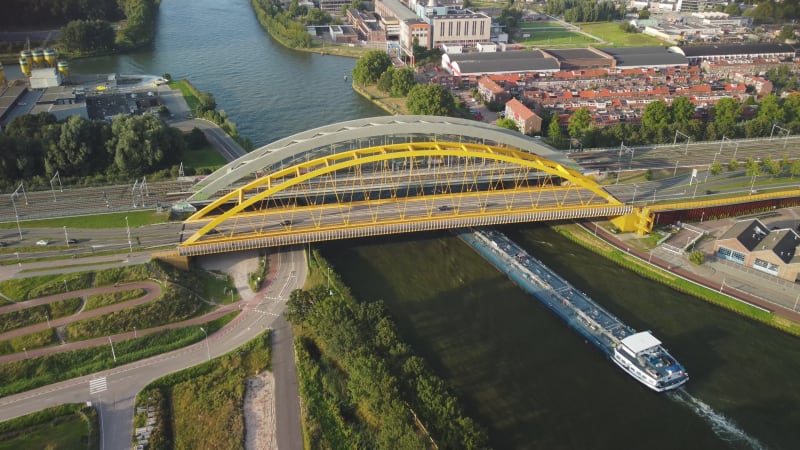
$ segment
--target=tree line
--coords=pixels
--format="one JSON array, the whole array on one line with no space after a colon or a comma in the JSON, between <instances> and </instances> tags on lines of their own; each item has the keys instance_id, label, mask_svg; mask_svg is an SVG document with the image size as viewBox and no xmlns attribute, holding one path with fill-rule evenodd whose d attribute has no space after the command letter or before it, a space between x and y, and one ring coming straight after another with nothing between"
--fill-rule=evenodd
<instances>
[{"instance_id":1,"label":"tree line","mask_svg":"<svg viewBox=\"0 0 800 450\"><path fill-rule=\"evenodd\" d=\"M617 6L614 2L608 1L582 0L548 0L545 9L545 13L555 16L563 16L563 20L570 22L597 22L612 21L624 17L626 10L624 3Z\"/></svg>"},{"instance_id":2,"label":"tree line","mask_svg":"<svg viewBox=\"0 0 800 450\"><path fill-rule=\"evenodd\" d=\"M118 115L110 123L73 116L62 122L57 122L54 116L47 113L15 117L0 136L0 187L7 189L24 179L27 185L49 187L49 180L58 171L61 178L89 178L100 182L125 181L162 170L168 170L179 163L182 154L187 147L183 134L178 130L167 126L160 118L151 115L133 116Z\"/></svg>"},{"instance_id":3,"label":"tree line","mask_svg":"<svg viewBox=\"0 0 800 450\"><path fill-rule=\"evenodd\" d=\"M619 122L612 126L603 128L596 127L588 109L582 108L571 113L566 130L562 128L556 116L546 116L549 141L557 147L566 147L568 138L580 140L583 147L598 147L615 146L623 143L631 145L673 142L675 136L687 135L694 141L762 137L777 133L781 135L786 132L773 126L776 125L792 133L800 133L800 95L790 95L784 98L769 94L757 102L751 95L741 104L737 98L722 98L702 116L696 113L694 106L687 97L676 97L669 106L663 99L651 102L643 110L640 123ZM752 118L742 119L746 108L751 112Z\"/></svg>"},{"instance_id":4,"label":"tree line","mask_svg":"<svg viewBox=\"0 0 800 450\"><path fill-rule=\"evenodd\" d=\"M100 20L112 22L122 20L125 16L120 5L120 0L5 0L3 4L3 12L0 16L0 27L55 27L62 26L73 20Z\"/></svg>"},{"instance_id":5,"label":"tree line","mask_svg":"<svg viewBox=\"0 0 800 450\"><path fill-rule=\"evenodd\" d=\"M313 40L302 24L294 20L292 14L284 10L282 3L278 0L251 0L251 4L256 13L257 18L262 27L275 37L286 45L292 48L310 48L313 44ZM293 11L295 14L303 11L298 5Z\"/></svg>"},{"instance_id":6,"label":"tree line","mask_svg":"<svg viewBox=\"0 0 800 450\"><path fill-rule=\"evenodd\" d=\"M301 391L308 414L306 421L313 448L379 448L410 449L429 448L429 438L441 449L479 449L488 447L488 438L485 431L463 413L456 398L441 379L437 377L400 337L395 324L382 302L364 302L355 300L335 275L325 270L327 266L315 251L312 264L321 272L333 278L331 291L323 285L307 290L296 290L291 294L286 315L297 334L298 370L301 376Z\"/></svg>"},{"instance_id":7,"label":"tree line","mask_svg":"<svg viewBox=\"0 0 800 450\"><path fill-rule=\"evenodd\" d=\"M118 8L121 16L113 19L88 15L71 20L61 29L59 43L64 51L80 55L106 53L117 50L124 51L142 47L151 44L155 34L155 22L160 0L117 0ZM126 19L116 31L112 23L123 18Z\"/></svg>"}]
</instances>

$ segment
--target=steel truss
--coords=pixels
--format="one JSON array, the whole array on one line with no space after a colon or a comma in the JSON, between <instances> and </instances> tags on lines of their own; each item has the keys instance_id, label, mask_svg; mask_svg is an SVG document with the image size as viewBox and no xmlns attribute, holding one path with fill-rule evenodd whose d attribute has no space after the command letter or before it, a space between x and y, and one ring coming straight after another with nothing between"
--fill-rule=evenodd
<instances>
[{"instance_id":1,"label":"steel truss","mask_svg":"<svg viewBox=\"0 0 800 450\"><path fill-rule=\"evenodd\" d=\"M180 244L182 254L193 254L277 245L283 242L307 242L349 236L384 234L426 229L438 229L475 223L485 224L622 214L629 209L592 180L571 169L533 154L507 148L471 143L441 142L418 142L371 147L332 154L274 171L227 193L187 219L187 226L200 225L193 235ZM191 251L191 246L200 246L207 250Z\"/></svg>"}]
</instances>

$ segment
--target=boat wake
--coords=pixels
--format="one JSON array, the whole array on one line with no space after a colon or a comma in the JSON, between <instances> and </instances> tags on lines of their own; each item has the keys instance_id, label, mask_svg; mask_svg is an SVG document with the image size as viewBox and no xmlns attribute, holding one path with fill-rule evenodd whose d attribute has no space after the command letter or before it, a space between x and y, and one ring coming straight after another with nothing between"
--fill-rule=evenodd
<instances>
[{"instance_id":1,"label":"boat wake","mask_svg":"<svg viewBox=\"0 0 800 450\"><path fill-rule=\"evenodd\" d=\"M755 450L765 450L768 448L754 437L748 434L736 425L733 421L722 414L716 411L709 405L685 391L684 389L677 389L666 393L673 400L687 406L710 425L714 433L722 439L728 442L742 444L746 447Z\"/></svg>"}]
</instances>

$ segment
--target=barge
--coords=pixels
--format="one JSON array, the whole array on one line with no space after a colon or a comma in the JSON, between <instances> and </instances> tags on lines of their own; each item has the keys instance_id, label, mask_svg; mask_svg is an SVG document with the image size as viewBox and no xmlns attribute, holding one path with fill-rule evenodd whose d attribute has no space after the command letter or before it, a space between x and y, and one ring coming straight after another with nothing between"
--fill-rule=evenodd
<instances>
[{"instance_id":1,"label":"barge","mask_svg":"<svg viewBox=\"0 0 800 450\"><path fill-rule=\"evenodd\" d=\"M638 332L601 307L584 293L579 291L540 261L530 255L502 233L488 229L458 230L457 235L525 290L530 293L610 358L613 362L634 378L649 388L659 392L677 388L688 381L688 373L649 331Z\"/></svg>"}]
</instances>

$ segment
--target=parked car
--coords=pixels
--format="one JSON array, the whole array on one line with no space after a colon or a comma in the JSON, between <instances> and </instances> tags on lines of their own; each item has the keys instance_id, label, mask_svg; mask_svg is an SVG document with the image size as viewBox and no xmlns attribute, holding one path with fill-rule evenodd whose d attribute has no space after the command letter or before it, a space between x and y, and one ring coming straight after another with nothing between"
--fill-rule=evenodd
<instances>
[{"instance_id":1,"label":"parked car","mask_svg":"<svg viewBox=\"0 0 800 450\"><path fill-rule=\"evenodd\" d=\"M47 240L43 239L36 242L37 247L38 246L45 246L49 245L50 242Z\"/></svg>"},{"instance_id":2,"label":"parked car","mask_svg":"<svg viewBox=\"0 0 800 450\"><path fill-rule=\"evenodd\" d=\"M67 240L68 245L69 244L77 244L78 242L78 240L73 238L71 238Z\"/></svg>"}]
</instances>

